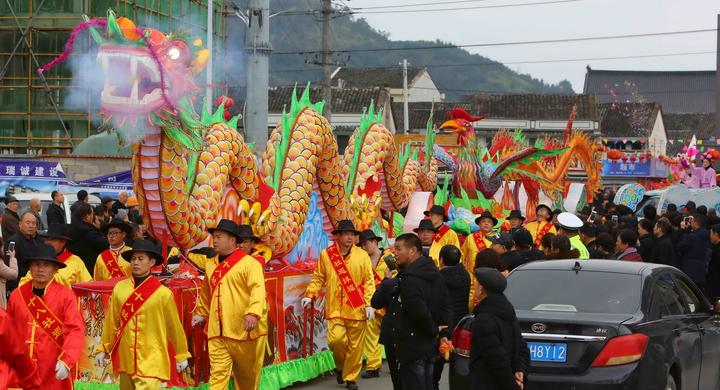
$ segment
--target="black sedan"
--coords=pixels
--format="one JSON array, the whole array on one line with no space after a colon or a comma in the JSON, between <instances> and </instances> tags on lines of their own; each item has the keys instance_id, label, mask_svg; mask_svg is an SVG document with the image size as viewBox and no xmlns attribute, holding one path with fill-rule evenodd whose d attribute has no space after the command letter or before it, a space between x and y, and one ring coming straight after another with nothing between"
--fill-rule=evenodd
<instances>
[{"instance_id":1,"label":"black sedan","mask_svg":"<svg viewBox=\"0 0 720 390\"><path fill-rule=\"evenodd\" d=\"M531 354L531 367L527 389L669 389L720 389L720 318L695 284L680 271L671 267L647 263L604 260L560 260L532 262L519 267L508 276L508 286L505 294L515 307L523 334Z\"/></svg>"}]
</instances>

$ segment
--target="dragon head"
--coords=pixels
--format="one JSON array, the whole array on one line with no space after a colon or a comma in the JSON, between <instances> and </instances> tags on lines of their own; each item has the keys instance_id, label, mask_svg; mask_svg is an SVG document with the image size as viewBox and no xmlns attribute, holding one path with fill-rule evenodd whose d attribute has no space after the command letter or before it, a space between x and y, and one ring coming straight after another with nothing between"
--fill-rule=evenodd
<instances>
[{"instance_id":1,"label":"dragon head","mask_svg":"<svg viewBox=\"0 0 720 390\"><path fill-rule=\"evenodd\" d=\"M468 145L475 135L474 128L472 123L484 119L484 116L471 116L468 112L461 108L455 108L446 114L451 118L440 125L440 130L448 130L453 133L458 134L458 143L462 146Z\"/></svg>"}]
</instances>

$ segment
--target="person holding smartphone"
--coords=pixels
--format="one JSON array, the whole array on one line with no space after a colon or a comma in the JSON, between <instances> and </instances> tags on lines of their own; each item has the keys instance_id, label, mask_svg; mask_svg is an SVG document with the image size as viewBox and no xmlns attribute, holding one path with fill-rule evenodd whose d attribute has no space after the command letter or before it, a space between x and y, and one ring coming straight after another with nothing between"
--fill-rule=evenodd
<instances>
[{"instance_id":1,"label":"person holding smartphone","mask_svg":"<svg viewBox=\"0 0 720 390\"><path fill-rule=\"evenodd\" d=\"M5 309L7 305L6 286L6 280L16 280L18 276L18 267L17 260L15 256L15 242L10 242L8 246L8 250L5 252L4 259L0 261L0 308ZM0 239L0 250L2 250L2 242Z\"/></svg>"}]
</instances>

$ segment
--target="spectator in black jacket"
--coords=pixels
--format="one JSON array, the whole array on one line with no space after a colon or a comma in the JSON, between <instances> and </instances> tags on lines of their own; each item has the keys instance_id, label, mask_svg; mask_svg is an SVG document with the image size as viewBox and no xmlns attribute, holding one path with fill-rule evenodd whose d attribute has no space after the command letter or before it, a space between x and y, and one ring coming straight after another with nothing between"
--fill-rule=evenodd
<instances>
[{"instance_id":1,"label":"spectator in black jacket","mask_svg":"<svg viewBox=\"0 0 720 390\"><path fill-rule=\"evenodd\" d=\"M651 254L650 261L654 263L663 264L675 267L677 267L676 253L672 237L673 230L669 221L664 218L660 218L655 224L653 231L656 239Z\"/></svg>"},{"instance_id":2,"label":"spectator in black jacket","mask_svg":"<svg viewBox=\"0 0 720 390\"><path fill-rule=\"evenodd\" d=\"M12 195L8 195L5 199L5 203L6 207L2 217L1 227L2 237L6 239L12 236L18 232L19 218L18 211L20 204L18 200Z\"/></svg>"},{"instance_id":3,"label":"spectator in black jacket","mask_svg":"<svg viewBox=\"0 0 720 390\"><path fill-rule=\"evenodd\" d=\"M714 303L713 297L714 298L720 297L720 224L716 224L711 227L710 232L710 238L712 246L712 253L708 268L706 279L706 296Z\"/></svg>"},{"instance_id":4,"label":"spectator in black jacket","mask_svg":"<svg viewBox=\"0 0 720 390\"><path fill-rule=\"evenodd\" d=\"M710 240L709 233L706 228L706 216L695 213L688 222L684 221L681 227L684 229L690 229L689 233L685 234L678 245L678 251L682 255L680 263L680 269L692 279L699 287L704 288L707 269L710 253Z\"/></svg>"},{"instance_id":5,"label":"spectator in black jacket","mask_svg":"<svg viewBox=\"0 0 720 390\"><path fill-rule=\"evenodd\" d=\"M649 204L643 208L643 212L644 218L652 222L653 223L656 221L657 217L657 210L655 206L651 204Z\"/></svg>"},{"instance_id":6,"label":"spectator in black jacket","mask_svg":"<svg viewBox=\"0 0 720 390\"><path fill-rule=\"evenodd\" d=\"M108 248L108 241L99 230L99 223L94 217L93 208L88 204L83 204L78 207L73 215L74 222L70 225L70 236L71 240L68 244L68 249L83 260L88 270L94 270L95 265L98 255L103 251Z\"/></svg>"},{"instance_id":7,"label":"spectator in black jacket","mask_svg":"<svg viewBox=\"0 0 720 390\"><path fill-rule=\"evenodd\" d=\"M529 365L529 351L525 342L522 337L518 320L512 305L503 294L507 284L506 278L500 274L497 270L489 268L476 268L474 273L476 278L475 287L475 300L479 302L474 309L475 318L472 325L472 337L470 357L471 372L474 376L474 389L491 390L501 390L523 389L527 376Z\"/></svg>"},{"instance_id":8,"label":"spectator in black jacket","mask_svg":"<svg viewBox=\"0 0 720 390\"><path fill-rule=\"evenodd\" d=\"M13 281L8 280L6 286L7 293L9 293L18 287L18 281L28 273L29 269L29 259L37 254L38 247L43 244L43 240L39 237L37 227L37 219L33 213L26 211L20 216L19 229L15 234L5 239L6 244L6 248L11 242L15 242L15 255L17 259L18 267L18 279Z\"/></svg>"},{"instance_id":9,"label":"spectator in black jacket","mask_svg":"<svg viewBox=\"0 0 720 390\"><path fill-rule=\"evenodd\" d=\"M391 278L388 271L385 277L376 290L371 300L371 305L374 309L379 310L385 308L387 313L382 318L379 341L385 348L386 359L390 373L394 390L403 390L402 382L399 371L399 364L396 355L396 346L393 335L394 323L394 316L393 295L397 295L398 283L398 278Z\"/></svg>"},{"instance_id":10,"label":"spectator in black jacket","mask_svg":"<svg viewBox=\"0 0 720 390\"><path fill-rule=\"evenodd\" d=\"M111 208L113 215L117 215L118 211L122 209L127 209L126 202L127 202L129 197L127 193L128 192L122 191L118 194L118 200L113 203Z\"/></svg>"},{"instance_id":11,"label":"spectator in black jacket","mask_svg":"<svg viewBox=\"0 0 720 390\"><path fill-rule=\"evenodd\" d=\"M56 190L51 193L52 203L48 207L46 211L46 217L48 225L53 224L67 224L66 213L64 207L64 203L65 199L62 191Z\"/></svg>"},{"instance_id":12,"label":"spectator in black jacket","mask_svg":"<svg viewBox=\"0 0 720 390\"><path fill-rule=\"evenodd\" d=\"M70 208L71 216L71 222L74 223L75 221L75 213L78 207L84 204L88 204L89 200L88 199L88 195L87 191L83 190L81 190L77 192L77 201L72 204Z\"/></svg>"},{"instance_id":13,"label":"spectator in black jacket","mask_svg":"<svg viewBox=\"0 0 720 390\"><path fill-rule=\"evenodd\" d=\"M638 231L639 239L638 237L639 244L638 251L644 261L650 261L652 254L653 246L654 248L655 239L653 235L654 221L649 219L643 218L638 223Z\"/></svg>"},{"instance_id":14,"label":"spectator in black jacket","mask_svg":"<svg viewBox=\"0 0 720 390\"><path fill-rule=\"evenodd\" d=\"M398 293L393 297L394 327L393 337L396 343L396 352L404 389L409 390L429 390L433 388L433 362L438 350L438 332L449 324L447 309L448 295L445 285L438 269L432 259L422 255L422 246L418 237L412 234L403 234L396 238L395 245L397 264L404 269L397 276L399 280Z\"/></svg>"},{"instance_id":15,"label":"spectator in black jacket","mask_svg":"<svg viewBox=\"0 0 720 390\"><path fill-rule=\"evenodd\" d=\"M440 273L445 284L449 297L450 319L447 329L440 333L443 337L450 338L452 331L461 318L468 314L468 299L470 291L470 276L464 266L460 264L461 254L460 250L454 245L444 245L439 252L440 269ZM434 366L433 385L435 390L439 390L439 384L446 361L443 356L439 356Z\"/></svg>"}]
</instances>

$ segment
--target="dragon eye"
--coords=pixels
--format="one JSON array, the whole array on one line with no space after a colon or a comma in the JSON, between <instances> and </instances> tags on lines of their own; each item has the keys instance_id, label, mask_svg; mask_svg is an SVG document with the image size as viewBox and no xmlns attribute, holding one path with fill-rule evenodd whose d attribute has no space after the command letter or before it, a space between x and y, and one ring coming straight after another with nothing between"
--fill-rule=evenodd
<instances>
[{"instance_id":1,"label":"dragon eye","mask_svg":"<svg viewBox=\"0 0 720 390\"><path fill-rule=\"evenodd\" d=\"M167 53L169 57L173 60L177 60L179 59L181 55L181 51L177 47L173 47L169 49Z\"/></svg>"}]
</instances>

